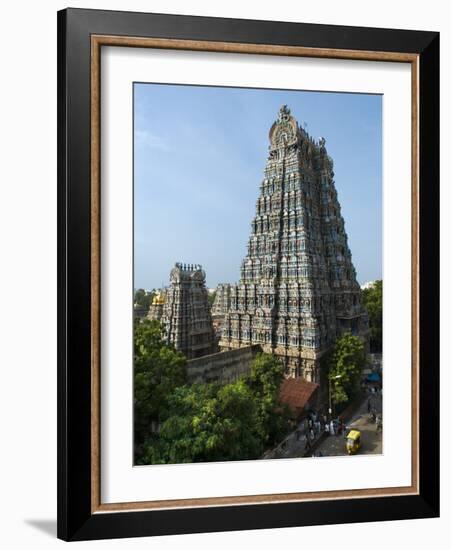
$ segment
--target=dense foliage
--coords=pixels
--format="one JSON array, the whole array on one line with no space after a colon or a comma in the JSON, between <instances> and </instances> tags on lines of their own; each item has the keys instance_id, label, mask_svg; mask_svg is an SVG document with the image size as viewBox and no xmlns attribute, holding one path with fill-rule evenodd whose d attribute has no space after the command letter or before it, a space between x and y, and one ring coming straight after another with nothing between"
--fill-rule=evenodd
<instances>
[{"instance_id":1,"label":"dense foliage","mask_svg":"<svg viewBox=\"0 0 451 550\"><path fill-rule=\"evenodd\" d=\"M382 328L383 294L383 285L380 279L373 284L375 285L362 291L363 302L368 312L370 332L370 348L372 352L382 352Z\"/></svg>"},{"instance_id":2,"label":"dense foliage","mask_svg":"<svg viewBox=\"0 0 451 550\"><path fill-rule=\"evenodd\" d=\"M225 385L211 383L187 385L184 356L164 344L158 323L145 321L135 325L135 463L140 464L175 463L253 459L258 458L268 446L281 439L289 429L288 414L279 401L279 390L283 377L283 368L280 362L272 356L263 354L257 356L252 365L249 376ZM151 429L152 421L154 426L157 419L159 429Z\"/></svg>"},{"instance_id":3,"label":"dense foliage","mask_svg":"<svg viewBox=\"0 0 451 550\"><path fill-rule=\"evenodd\" d=\"M145 320L141 322L136 322L134 328L134 412L135 446L140 447L148 435L152 422L158 422L162 411L167 405L168 398L175 389L186 382L186 359L184 355L174 350L163 342L162 336L161 325L155 321Z\"/></svg>"},{"instance_id":4,"label":"dense foliage","mask_svg":"<svg viewBox=\"0 0 451 550\"><path fill-rule=\"evenodd\" d=\"M266 446L270 446L279 440L288 431L288 420L291 414L287 407L282 405L279 401L279 397L280 387L284 378L284 369L280 361L275 357L271 355L261 353L255 358L251 366L251 371L249 376L247 382L258 405L258 412L259 418L262 428L262 437Z\"/></svg>"},{"instance_id":5,"label":"dense foliage","mask_svg":"<svg viewBox=\"0 0 451 550\"><path fill-rule=\"evenodd\" d=\"M147 311L152 302L153 298L155 294L155 291L153 290L149 292L143 289L137 289L134 293L134 303L139 305L141 306Z\"/></svg>"},{"instance_id":6,"label":"dense foliage","mask_svg":"<svg viewBox=\"0 0 451 550\"><path fill-rule=\"evenodd\" d=\"M263 451L257 407L247 384L243 380L223 386L215 384L195 384L178 388L169 399L169 407L159 433L150 438L144 452L143 463L175 463L255 458Z\"/></svg>"},{"instance_id":7,"label":"dense foliage","mask_svg":"<svg viewBox=\"0 0 451 550\"><path fill-rule=\"evenodd\" d=\"M216 296L216 292L218 291L214 290L216 291L210 292L208 294L208 302L211 307L214 303Z\"/></svg>"},{"instance_id":8,"label":"dense foliage","mask_svg":"<svg viewBox=\"0 0 451 550\"><path fill-rule=\"evenodd\" d=\"M333 403L337 405L344 404L350 401L355 397L359 390L362 370L365 364L366 356L363 342L360 338L348 332L337 338L329 358L329 376L332 399Z\"/></svg>"}]
</instances>

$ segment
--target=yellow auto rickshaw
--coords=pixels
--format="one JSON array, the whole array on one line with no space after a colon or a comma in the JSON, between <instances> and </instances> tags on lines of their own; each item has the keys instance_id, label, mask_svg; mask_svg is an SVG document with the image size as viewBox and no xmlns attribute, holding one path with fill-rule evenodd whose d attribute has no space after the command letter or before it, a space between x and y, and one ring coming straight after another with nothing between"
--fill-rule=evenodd
<instances>
[{"instance_id":1,"label":"yellow auto rickshaw","mask_svg":"<svg viewBox=\"0 0 451 550\"><path fill-rule=\"evenodd\" d=\"M361 432L357 430L353 429L348 433L346 440L346 449L349 455L352 455L357 453L361 446Z\"/></svg>"}]
</instances>

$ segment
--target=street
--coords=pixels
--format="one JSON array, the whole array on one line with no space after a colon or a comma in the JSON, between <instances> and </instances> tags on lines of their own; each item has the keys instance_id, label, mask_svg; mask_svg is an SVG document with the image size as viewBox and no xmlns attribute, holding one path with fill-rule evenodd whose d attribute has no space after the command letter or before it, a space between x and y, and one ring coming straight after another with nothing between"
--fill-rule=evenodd
<instances>
[{"instance_id":1,"label":"street","mask_svg":"<svg viewBox=\"0 0 451 550\"><path fill-rule=\"evenodd\" d=\"M291 458L313 456L317 457L336 456L347 456L346 445L346 441L343 435L325 435L323 432L317 435L317 440L312 442L312 452L306 453L306 439L305 434L301 435L299 429L293 432L275 449L265 454L263 458ZM382 430L377 430L376 423L371 421L368 411L368 401L370 399L371 409L376 414L382 414L382 395L379 393L375 394L369 394L362 398L361 403L350 419L346 423L346 435L353 428L358 429L361 433L361 440L362 444L357 454L378 454L382 453Z\"/></svg>"},{"instance_id":2,"label":"street","mask_svg":"<svg viewBox=\"0 0 451 550\"><path fill-rule=\"evenodd\" d=\"M347 428L346 432L347 434L352 427L360 431L362 444L360 449L357 454L378 454L382 453L382 430L377 432L376 423L371 421L367 409L368 397L362 403L351 419L346 424ZM322 456L339 456L347 454L345 446L345 438L341 435L335 436L326 436L324 440L318 445L314 451L315 456L321 453ZM372 407L376 414L382 414L382 396L379 394L370 396Z\"/></svg>"}]
</instances>

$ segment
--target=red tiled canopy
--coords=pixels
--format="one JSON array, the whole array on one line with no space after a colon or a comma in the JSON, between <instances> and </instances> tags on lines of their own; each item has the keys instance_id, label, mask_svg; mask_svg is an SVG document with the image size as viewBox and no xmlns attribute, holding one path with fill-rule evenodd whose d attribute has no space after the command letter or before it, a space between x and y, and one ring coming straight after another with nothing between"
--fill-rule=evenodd
<instances>
[{"instance_id":1,"label":"red tiled canopy","mask_svg":"<svg viewBox=\"0 0 451 550\"><path fill-rule=\"evenodd\" d=\"M320 385L306 380L302 378L290 378L284 380L281 386L279 397L280 397L281 402L287 404L295 415L298 417L303 413L304 409Z\"/></svg>"}]
</instances>

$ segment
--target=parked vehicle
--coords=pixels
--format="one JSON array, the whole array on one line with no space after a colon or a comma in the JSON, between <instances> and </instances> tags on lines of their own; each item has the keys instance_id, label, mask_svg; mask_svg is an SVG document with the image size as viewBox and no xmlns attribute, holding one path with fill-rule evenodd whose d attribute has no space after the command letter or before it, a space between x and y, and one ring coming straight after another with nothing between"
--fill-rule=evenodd
<instances>
[{"instance_id":1,"label":"parked vehicle","mask_svg":"<svg viewBox=\"0 0 451 550\"><path fill-rule=\"evenodd\" d=\"M352 455L357 453L361 446L361 431L353 429L348 433L346 440L346 449L349 455Z\"/></svg>"}]
</instances>

